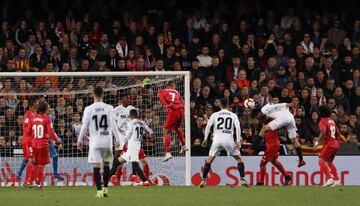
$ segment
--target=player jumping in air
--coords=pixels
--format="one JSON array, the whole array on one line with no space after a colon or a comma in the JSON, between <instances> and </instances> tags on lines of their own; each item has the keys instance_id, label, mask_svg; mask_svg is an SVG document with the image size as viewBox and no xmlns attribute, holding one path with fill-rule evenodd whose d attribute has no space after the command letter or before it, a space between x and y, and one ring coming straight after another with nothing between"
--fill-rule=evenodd
<instances>
[{"instance_id":1,"label":"player jumping in air","mask_svg":"<svg viewBox=\"0 0 360 206\"><path fill-rule=\"evenodd\" d=\"M245 167L239 150L241 147L241 143L242 139L241 134L240 123L238 118L236 114L227 110L226 111L227 99L221 99L221 110L212 114L206 126L205 133L204 142L202 143L203 147L207 146L207 141L211 128L213 135L213 141L209 152L209 156L205 164L203 173L202 180L199 186L201 188L205 187L207 175L211 168L211 165L216 156L218 156L222 150L226 150L227 154L234 157L238 164L237 166L240 174L240 186L248 186L245 179ZM234 132L236 135L236 142L234 142Z\"/></svg>"},{"instance_id":2,"label":"player jumping in air","mask_svg":"<svg viewBox=\"0 0 360 206\"><path fill-rule=\"evenodd\" d=\"M264 126L263 127L261 132L259 133L264 135L268 130L273 131L285 127L287 130L289 138L293 144L299 159L298 166L299 167L305 165L305 160L304 162L301 149L301 145L297 139L297 128L295 124L295 120L293 115L290 112L288 108L292 104L285 103L273 104L269 103L262 107L261 112L265 115L273 119L273 120Z\"/></svg>"},{"instance_id":3,"label":"player jumping in air","mask_svg":"<svg viewBox=\"0 0 360 206\"><path fill-rule=\"evenodd\" d=\"M108 197L108 184L110 177L110 171L109 164L113 158L112 150L113 146L113 142L112 138L114 133L116 140L116 145L119 145L119 135L113 115L114 113L114 107L103 102L103 97L104 93L102 87L95 87L93 92L94 96L94 103L89 106L85 108L84 113L82 120L82 125L78 139L77 145L79 150L82 150L83 143L83 139L88 128L89 130L89 147L88 162L92 164L93 168L94 178L97 190L96 198ZM104 188L102 188L100 170L102 164L103 166L103 180Z\"/></svg>"},{"instance_id":4,"label":"player jumping in air","mask_svg":"<svg viewBox=\"0 0 360 206\"><path fill-rule=\"evenodd\" d=\"M266 148L264 155L262 157L260 164L260 179L257 183L258 186L264 185L264 182L266 170L266 165L269 161L270 162L280 171L285 178L285 180L284 185L287 186L291 180L293 178L289 175L288 175L285 169L282 164L278 161L278 156L280 147L280 143L277 130L273 130L275 131L268 131L264 134L259 135L261 136L265 136Z\"/></svg>"},{"instance_id":5,"label":"player jumping in air","mask_svg":"<svg viewBox=\"0 0 360 206\"><path fill-rule=\"evenodd\" d=\"M28 182L32 172L35 167L35 163L34 161L32 151L33 153L32 146L32 135L30 125L30 119L34 117L36 114L36 110L38 102L38 100L34 97L30 97L28 101L29 103L29 109L25 114L24 118L24 122L22 126L23 134L22 142L22 146L24 157L24 159L20 168L17 175L18 179L19 180L20 180L22 173L26 166L26 170L24 182L23 186L26 187L30 187L31 185L26 183Z\"/></svg>"},{"instance_id":6,"label":"player jumping in air","mask_svg":"<svg viewBox=\"0 0 360 206\"><path fill-rule=\"evenodd\" d=\"M185 145L185 138L184 133L182 129L182 122L184 118L184 110L183 101L179 93L176 89L176 85L174 81L169 81L166 88L161 90L157 94L158 98L166 110L167 114L166 119L164 125L164 142L166 155L165 153L164 163L172 158L170 144L171 146L171 139L170 134L172 130L176 132L182 146L180 153L181 154L188 150Z\"/></svg>"},{"instance_id":7,"label":"player jumping in air","mask_svg":"<svg viewBox=\"0 0 360 206\"><path fill-rule=\"evenodd\" d=\"M128 95L123 95L121 98L121 104L115 108L114 112L115 114L115 120L117 124L118 129L120 133L120 144L119 148L116 148L116 152L115 159L116 159L120 156L122 152L126 152L127 151L127 147L124 140L126 133L127 128L127 124L130 120L129 116L130 110L134 109L136 108L131 105L129 105L129 99ZM145 153L142 147L140 149L139 155L139 159L141 162L143 167L143 171L146 178L149 180L150 170L149 165L147 161ZM114 182L119 183L122 167L119 167L116 171L115 176L111 176L111 180L114 184ZM132 182L140 182L140 179L135 174L133 170L132 172L134 173L130 176L129 181Z\"/></svg>"},{"instance_id":8,"label":"player jumping in air","mask_svg":"<svg viewBox=\"0 0 360 206\"><path fill-rule=\"evenodd\" d=\"M335 123L331 118L331 111L327 105L323 105L319 107L319 115L321 119L319 123L320 134L314 144L314 149L321 141L323 146L320 152L319 157L319 162L320 170L324 173L326 178L326 183L322 186L340 186L341 184L338 175L337 170L333 162L336 154L339 149L339 144L337 140L339 133Z\"/></svg>"},{"instance_id":9,"label":"player jumping in air","mask_svg":"<svg viewBox=\"0 0 360 206\"><path fill-rule=\"evenodd\" d=\"M38 112L35 116L30 119L30 124L28 129L31 131L33 139L32 145L33 153L35 164L35 168L32 173L30 177L28 182L25 183L29 186L35 177L35 183L37 188L42 188L45 176L44 169L45 166L50 163L49 144L49 137L51 137L59 147L60 150L62 147L60 140L55 133L53 127L50 117L46 115L49 106L45 100L39 103L37 111Z\"/></svg>"},{"instance_id":10,"label":"player jumping in air","mask_svg":"<svg viewBox=\"0 0 360 206\"><path fill-rule=\"evenodd\" d=\"M150 185L142 170L139 165L139 154L141 146L141 142L145 133L145 130L151 135L153 132L144 121L138 119L138 113L136 109L132 109L130 112L130 117L131 121L127 123L128 127L125 137L125 143L128 142L128 150L118 158L114 160L113 164L113 168L111 170L111 174L114 175L118 167L124 163L131 161L132 169L140 178L143 182L143 186L148 186Z\"/></svg>"}]
</instances>

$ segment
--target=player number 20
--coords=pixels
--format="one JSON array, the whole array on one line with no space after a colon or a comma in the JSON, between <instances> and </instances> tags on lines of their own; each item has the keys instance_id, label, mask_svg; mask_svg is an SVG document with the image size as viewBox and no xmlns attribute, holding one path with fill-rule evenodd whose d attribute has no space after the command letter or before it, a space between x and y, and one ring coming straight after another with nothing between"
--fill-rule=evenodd
<instances>
[{"instance_id":1,"label":"player number 20","mask_svg":"<svg viewBox=\"0 0 360 206\"><path fill-rule=\"evenodd\" d=\"M44 129L43 125L33 125L32 130L33 128L34 138L40 139L44 137Z\"/></svg>"},{"instance_id":2,"label":"player number 20","mask_svg":"<svg viewBox=\"0 0 360 206\"><path fill-rule=\"evenodd\" d=\"M232 119L230 118L225 118L225 119L221 117L219 118L218 119L219 124L217 125L217 129L219 130L223 130L224 128L225 125L225 129L230 130L232 125Z\"/></svg>"}]
</instances>

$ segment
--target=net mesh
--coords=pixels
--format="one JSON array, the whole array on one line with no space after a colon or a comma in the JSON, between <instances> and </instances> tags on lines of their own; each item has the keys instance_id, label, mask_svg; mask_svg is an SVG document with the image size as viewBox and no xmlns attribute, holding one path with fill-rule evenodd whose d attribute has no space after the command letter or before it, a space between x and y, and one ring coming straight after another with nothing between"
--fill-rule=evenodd
<instances>
[{"instance_id":1,"label":"net mesh","mask_svg":"<svg viewBox=\"0 0 360 206\"><path fill-rule=\"evenodd\" d=\"M92 168L87 162L87 142L85 141L85 150L81 153L76 147L76 143L81 127L81 120L85 107L93 103L92 94L92 88L96 86L103 86L105 93L103 101L115 107L120 104L120 97L125 94L129 95L131 105L139 109L140 115L154 131L153 137L144 139L142 145L150 167L150 178L157 183L180 185L185 184L185 157L179 154L181 147L173 133L171 144L173 160L167 163L162 163L165 152L163 141L163 124L166 117L166 113L157 97L157 92L166 87L166 83L170 80L176 81L178 91L184 96L184 76L170 76L166 75L153 77L137 76L135 72L133 76L98 76L94 77L84 76L77 76L65 77L60 75L55 77L11 77L1 78L0 85L1 90L0 99L0 149L1 159L0 164L2 172L0 180L2 185L14 184L23 160L21 147L22 131L21 126L24 120L24 115L28 108L28 96L36 96L44 99L49 103L55 131L63 141L64 149L58 152L58 173L66 179L60 184L54 177L53 158L50 164L46 166L46 176L45 183L49 185L71 185L76 184L85 185L92 185ZM123 169L122 181L126 181L132 169L128 166ZM21 178L25 176L23 171Z\"/></svg>"}]
</instances>

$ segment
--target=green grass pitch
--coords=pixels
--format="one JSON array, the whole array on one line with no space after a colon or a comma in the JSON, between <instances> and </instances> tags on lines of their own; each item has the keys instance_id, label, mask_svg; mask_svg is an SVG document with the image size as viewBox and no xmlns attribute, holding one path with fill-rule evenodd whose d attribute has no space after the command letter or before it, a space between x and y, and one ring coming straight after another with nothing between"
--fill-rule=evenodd
<instances>
[{"instance_id":1,"label":"green grass pitch","mask_svg":"<svg viewBox=\"0 0 360 206\"><path fill-rule=\"evenodd\" d=\"M59 187L45 188L41 190L17 188L0 188L0 205L3 206L40 206L44 205L49 206L80 206L103 205L110 206L114 205L137 206L177 206L175 205L188 206L194 205L199 206L209 206L214 205L221 206L244 205L249 206L253 205L260 206L270 206L274 205L279 206L285 205L294 206L317 206L322 205L329 206L333 205L340 206L345 206L349 205L354 206L359 204L360 187L348 187L327 188L317 187L252 187L248 188L236 187L207 187L203 189L195 187L113 187L109 188L110 198L97 199L94 197L96 192L94 187Z\"/></svg>"}]
</instances>

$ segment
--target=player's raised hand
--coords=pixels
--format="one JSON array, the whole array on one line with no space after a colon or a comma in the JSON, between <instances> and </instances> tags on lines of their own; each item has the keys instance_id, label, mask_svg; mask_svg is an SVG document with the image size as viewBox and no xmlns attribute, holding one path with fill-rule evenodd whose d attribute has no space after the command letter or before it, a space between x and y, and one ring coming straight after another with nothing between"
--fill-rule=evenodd
<instances>
[{"instance_id":1,"label":"player's raised hand","mask_svg":"<svg viewBox=\"0 0 360 206\"><path fill-rule=\"evenodd\" d=\"M205 139L202 143L202 147L207 147L208 141L206 140Z\"/></svg>"},{"instance_id":2,"label":"player's raised hand","mask_svg":"<svg viewBox=\"0 0 360 206\"><path fill-rule=\"evenodd\" d=\"M59 150L63 150L63 145L61 144L58 145L58 150L61 151Z\"/></svg>"},{"instance_id":3,"label":"player's raised hand","mask_svg":"<svg viewBox=\"0 0 360 206\"><path fill-rule=\"evenodd\" d=\"M77 149L80 151L82 151L83 147L83 143L81 142L77 142Z\"/></svg>"}]
</instances>

